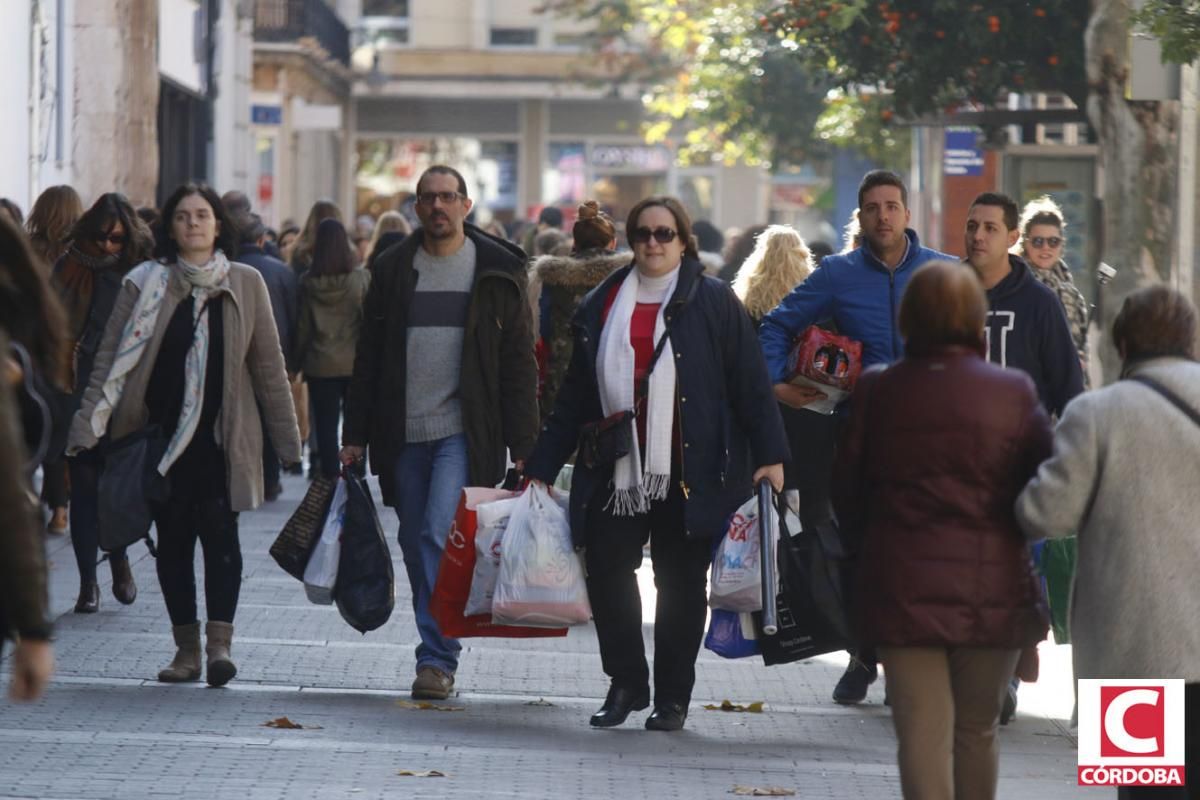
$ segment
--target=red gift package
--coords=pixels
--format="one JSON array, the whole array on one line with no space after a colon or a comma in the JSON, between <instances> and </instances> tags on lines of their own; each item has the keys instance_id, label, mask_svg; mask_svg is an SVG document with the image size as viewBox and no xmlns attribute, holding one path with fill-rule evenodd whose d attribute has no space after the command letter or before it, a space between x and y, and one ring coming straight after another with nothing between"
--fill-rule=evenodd
<instances>
[{"instance_id":1,"label":"red gift package","mask_svg":"<svg viewBox=\"0 0 1200 800\"><path fill-rule=\"evenodd\" d=\"M491 614L466 616L464 612L469 595L476 559L475 537L477 530L476 508L479 504L519 496L519 492L483 487L472 487L462 490L453 525L448 535L436 582L430 602L430 610L443 635L452 638L486 637L524 638L562 637L567 635L567 628L544 628L493 624Z\"/></svg>"},{"instance_id":2,"label":"red gift package","mask_svg":"<svg viewBox=\"0 0 1200 800\"><path fill-rule=\"evenodd\" d=\"M818 389L826 394L828 400L818 408L811 405L806 408L832 414L833 407L852 391L862 369L862 344L848 337L833 333L814 325L808 327L796 340L787 361L789 382Z\"/></svg>"}]
</instances>

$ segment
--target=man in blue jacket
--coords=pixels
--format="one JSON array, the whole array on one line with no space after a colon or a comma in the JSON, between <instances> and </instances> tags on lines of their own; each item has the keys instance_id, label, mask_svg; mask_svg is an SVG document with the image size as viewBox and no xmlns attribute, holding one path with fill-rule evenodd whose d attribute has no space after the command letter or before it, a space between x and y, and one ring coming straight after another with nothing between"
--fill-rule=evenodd
<instances>
[{"instance_id":1,"label":"man in blue jacket","mask_svg":"<svg viewBox=\"0 0 1200 800\"><path fill-rule=\"evenodd\" d=\"M958 260L921 246L916 233L908 227L911 215L907 205L907 189L901 178L891 171L877 170L866 173L857 192L863 245L848 253L824 257L816 270L765 317L758 333L778 400L798 408L823 397L818 390L787 384L787 359L795 340L808 326L832 319L840 333L863 343L863 366L892 363L902 356L902 345L896 322L899 303L906 284L918 266L930 260ZM878 673L874 651L864 647L851 660L832 697L842 705L861 702Z\"/></svg>"},{"instance_id":2,"label":"man in blue jacket","mask_svg":"<svg viewBox=\"0 0 1200 800\"><path fill-rule=\"evenodd\" d=\"M1019 208L1012 199L1002 194L989 192L977 196L970 209L965 232L966 259L977 272L987 293L989 308L986 331L989 362L1025 371L1032 379L1042 403L1050 415L1061 416L1067 402L1083 390L1082 371L1061 301L1053 291L1034 278L1027 263L1009 251L1019 238Z\"/></svg>"}]
</instances>

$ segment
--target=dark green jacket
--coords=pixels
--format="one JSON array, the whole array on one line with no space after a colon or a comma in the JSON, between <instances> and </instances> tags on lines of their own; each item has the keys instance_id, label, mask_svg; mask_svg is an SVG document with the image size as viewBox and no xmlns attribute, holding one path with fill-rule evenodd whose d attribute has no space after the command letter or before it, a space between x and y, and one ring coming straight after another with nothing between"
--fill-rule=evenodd
<instances>
[{"instance_id":1,"label":"dark green jacket","mask_svg":"<svg viewBox=\"0 0 1200 800\"><path fill-rule=\"evenodd\" d=\"M532 319L526 298L525 254L519 249L468 224L465 231L476 247L476 271L463 343L460 397L468 449L469 481L472 486L494 486L504 478L506 446L515 461L527 458L538 434L537 370L533 347ZM405 445L408 312L419 278L412 261L424 238L420 230L383 252L377 259L364 305L364 320L356 352L343 429L343 444L369 447L371 471L380 476L384 504L395 505L393 473L397 456Z\"/></svg>"}]
</instances>

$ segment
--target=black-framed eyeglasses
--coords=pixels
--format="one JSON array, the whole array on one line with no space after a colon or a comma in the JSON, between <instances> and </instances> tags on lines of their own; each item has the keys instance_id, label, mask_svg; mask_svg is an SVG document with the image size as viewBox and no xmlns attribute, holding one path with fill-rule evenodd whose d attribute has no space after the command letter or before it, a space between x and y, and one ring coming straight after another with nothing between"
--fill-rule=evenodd
<instances>
[{"instance_id":1,"label":"black-framed eyeglasses","mask_svg":"<svg viewBox=\"0 0 1200 800\"><path fill-rule=\"evenodd\" d=\"M110 244L123 246L127 240L127 236L123 234L119 235L107 234L99 234L95 237L95 241L99 244L109 243Z\"/></svg>"},{"instance_id":2,"label":"black-framed eyeglasses","mask_svg":"<svg viewBox=\"0 0 1200 800\"><path fill-rule=\"evenodd\" d=\"M1064 241L1061 237L1054 236L1050 237L1031 237L1029 241L1033 247L1040 249L1044 247L1056 248L1060 246Z\"/></svg>"},{"instance_id":3,"label":"black-framed eyeglasses","mask_svg":"<svg viewBox=\"0 0 1200 800\"><path fill-rule=\"evenodd\" d=\"M630 237L631 242L637 244L644 244L649 242L651 238L661 244L666 244L675 240L678 235L677 231L664 227L657 227L652 230L647 227L639 227L633 231Z\"/></svg>"},{"instance_id":4,"label":"black-framed eyeglasses","mask_svg":"<svg viewBox=\"0 0 1200 800\"><path fill-rule=\"evenodd\" d=\"M433 206L437 200L446 205L451 204L465 196L460 193L455 191L444 191L442 192L425 192L419 193L416 197L417 203L424 206Z\"/></svg>"}]
</instances>

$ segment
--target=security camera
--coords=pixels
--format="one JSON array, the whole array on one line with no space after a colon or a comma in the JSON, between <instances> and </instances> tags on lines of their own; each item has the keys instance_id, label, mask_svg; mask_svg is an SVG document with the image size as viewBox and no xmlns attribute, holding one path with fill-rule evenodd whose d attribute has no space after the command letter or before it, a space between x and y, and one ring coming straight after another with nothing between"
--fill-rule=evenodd
<instances>
[{"instance_id":1,"label":"security camera","mask_svg":"<svg viewBox=\"0 0 1200 800\"><path fill-rule=\"evenodd\" d=\"M1100 285L1108 285L1117 273L1117 269L1101 261L1097 268L1097 278Z\"/></svg>"}]
</instances>

